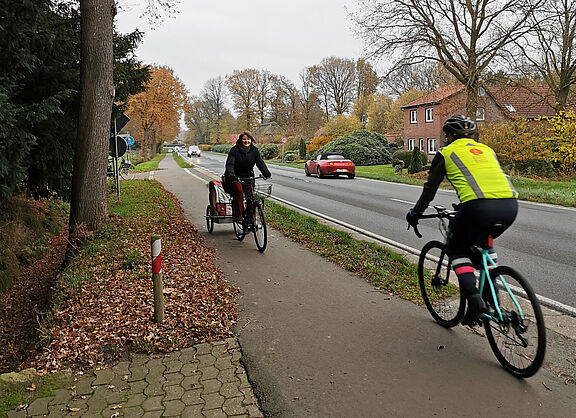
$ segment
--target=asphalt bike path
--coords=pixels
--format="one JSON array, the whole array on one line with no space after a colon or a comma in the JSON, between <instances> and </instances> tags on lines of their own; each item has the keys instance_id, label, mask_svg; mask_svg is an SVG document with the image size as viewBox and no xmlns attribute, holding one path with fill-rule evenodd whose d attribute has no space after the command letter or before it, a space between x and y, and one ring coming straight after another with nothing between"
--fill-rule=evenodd
<instances>
[{"instance_id":1,"label":"asphalt bike path","mask_svg":"<svg viewBox=\"0 0 576 418\"><path fill-rule=\"evenodd\" d=\"M241 289L238 300L239 320L235 328L242 352L242 361L262 410L266 416L304 417L453 416L488 416L565 417L576 416L576 387L544 369L528 380L518 380L507 373L496 360L486 339L461 326L448 330L436 325L425 309L375 288L370 284L282 236L278 231L268 229L268 246L264 254L258 253L252 235L246 236L243 242L236 241L232 224L215 224L213 235L207 232L204 216L208 200L207 181L215 178L200 170L179 168L171 155L167 155L153 176L178 198L188 219L206 238L207 244L217 249L217 262L230 284Z\"/></svg>"}]
</instances>

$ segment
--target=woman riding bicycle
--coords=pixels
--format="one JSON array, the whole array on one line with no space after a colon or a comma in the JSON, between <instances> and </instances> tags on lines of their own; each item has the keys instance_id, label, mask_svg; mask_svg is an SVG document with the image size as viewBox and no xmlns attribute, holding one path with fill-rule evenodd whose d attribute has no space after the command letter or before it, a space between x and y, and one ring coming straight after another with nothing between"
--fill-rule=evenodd
<instances>
[{"instance_id":1,"label":"woman riding bicycle","mask_svg":"<svg viewBox=\"0 0 576 418\"><path fill-rule=\"evenodd\" d=\"M238 179L241 178L254 177L253 167L256 165L265 178L271 178L271 174L261 156L258 148L253 145L254 137L249 131L245 131L240 134L235 146L231 148L228 154L225 166L224 180L226 189L232 196L232 215L234 221L238 222L242 221L243 209L242 185Z\"/></svg>"},{"instance_id":2,"label":"woman riding bicycle","mask_svg":"<svg viewBox=\"0 0 576 418\"><path fill-rule=\"evenodd\" d=\"M457 213L450 223L450 234L447 247L447 253L458 279L461 291L467 298L468 309L462 321L462 325L474 325L478 323L479 315L487 311L487 307L478 290L470 250L474 244L479 244L486 230L498 223L499 228L491 234L492 238L499 236L514 222L518 212L517 194L506 174L502 171L494 151L489 147L474 140L476 133L476 123L463 115L456 115L445 121L443 128L448 145L440 150L433 158L428 176L419 200L406 216L408 223L413 226L417 225L419 218L433 199L442 180L447 177L457 193L461 203L457 207ZM496 264L497 256L490 242L490 254Z\"/></svg>"}]
</instances>

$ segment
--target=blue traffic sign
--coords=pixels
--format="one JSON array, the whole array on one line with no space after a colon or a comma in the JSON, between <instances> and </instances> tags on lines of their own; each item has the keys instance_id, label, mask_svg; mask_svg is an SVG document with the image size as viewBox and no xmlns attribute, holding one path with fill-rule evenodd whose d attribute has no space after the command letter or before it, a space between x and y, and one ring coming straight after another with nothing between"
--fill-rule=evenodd
<instances>
[{"instance_id":1,"label":"blue traffic sign","mask_svg":"<svg viewBox=\"0 0 576 418\"><path fill-rule=\"evenodd\" d=\"M128 146L132 146L134 143L134 138L130 136L129 135L126 139L126 142Z\"/></svg>"}]
</instances>

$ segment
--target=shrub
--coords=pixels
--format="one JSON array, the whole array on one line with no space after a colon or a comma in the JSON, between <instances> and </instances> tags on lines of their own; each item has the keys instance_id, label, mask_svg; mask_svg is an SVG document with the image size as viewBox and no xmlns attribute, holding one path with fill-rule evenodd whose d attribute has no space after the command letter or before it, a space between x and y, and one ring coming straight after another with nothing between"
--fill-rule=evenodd
<instances>
[{"instance_id":1,"label":"shrub","mask_svg":"<svg viewBox=\"0 0 576 418\"><path fill-rule=\"evenodd\" d=\"M217 144L213 146L213 151L219 153L223 153L227 154L233 146L234 145L226 144Z\"/></svg>"},{"instance_id":2,"label":"shrub","mask_svg":"<svg viewBox=\"0 0 576 418\"><path fill-rule=\"evenodd\" d=\"M392 155L392 159L395 160L400 160L404 161L404 167L409 167L412 157L412 152L410 151L405 150L401 149L403 150L398 150L393 153Z\"/></svg>"},{"instance_id":3,"label":"shrub","mask_svg":"<svg viewBox=\"0 0 576 418\"><path fill-rule=\"evenodd\" d=\"M323 146L330 142L333 138L330 136L319 136L321 137L316 137L311 139L306 147L307 153L313 154L314 153Z\"/></svg>"},{"instance_id":4,"label":"shrub","mask_svg":"<svg viewBox=\"0 0 576 418\"><path fill-rule=\"evenodd\" d=\"M288 151L290 152L286 152L283 157L283 161L287 162L291 162L297 159L298 155L298 153L293 151Z\"/></svg>"},{"instance_id":5,"label":"shrub","mask_svg":"<svg viewBox=\"0 0 576 418\"><path fill-rule=\"evenodd\" d=\"M299 149L299 153L300 159L306 159L306 142L303 137L300 140Z\"/></svg>"},{"instance_id":6,"label":"shrub","mask_svg":"<svg viewBox=\"0 0 576 418\"><path fill-rule=\"evenodd\" d=\"M276 157L279 153L279 149L277 145L275 144L270 143L264 145L259 148L261 155L263 159L271 159Z\"/></svg>"},{"instance_id":7,"label":"shrub","mask_svg":"<svg viewBox=\"0 0 576 418\"><path fill-rule=\"evenodd\" d=\"M408 167L408 173L410 174L414 174L423 171L423 168L421 152L418 148L414 148L412 152L412 157L410 163Z\"/></svg>"},{"instance_id":8,"label":"shrub","mask_svg":"<svg viewBox=\"0 0 576 418\"><path fill-rule=\"evenodd\" d=\"M213 146L210 144L199 144L198 147L203 151L212 151Z\"/></svg>"},{"instance_id":9,"label":"shrub","mask_svg":"<svg viewBox=\"0 0 576 418\"><path fill-rule=\"evenodd\" d=\"M357 165L372 165L387 164L391 162L392 158L388 142L384 136L378 133L374 133L363 129L360 129L330 142L319 149L316 155L326 152L340 152L347 158L351 160Z\"/></svg>"}]
</instances>

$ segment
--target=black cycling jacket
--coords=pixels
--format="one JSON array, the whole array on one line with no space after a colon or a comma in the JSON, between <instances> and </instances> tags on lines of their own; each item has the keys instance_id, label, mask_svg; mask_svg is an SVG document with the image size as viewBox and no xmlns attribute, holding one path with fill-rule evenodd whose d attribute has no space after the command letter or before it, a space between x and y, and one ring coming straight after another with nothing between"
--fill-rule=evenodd
<instances>
[{"instance_id":1,"label":"black cycling jacket","mask_svg":"<svg viewBox=\"0 0 576 418\"><path fill-rule=\"evenodd\" d=\"M235 181L239 177L254 177L253 167L256 165L264 177L271 177L271 174L262 158L258 149L252 144L246 148L242 145L241 140L238 140L235 146L231 148L228 154L225 166L225 171L224 175L227 181Z\"/></svg>"}]
</instances>

